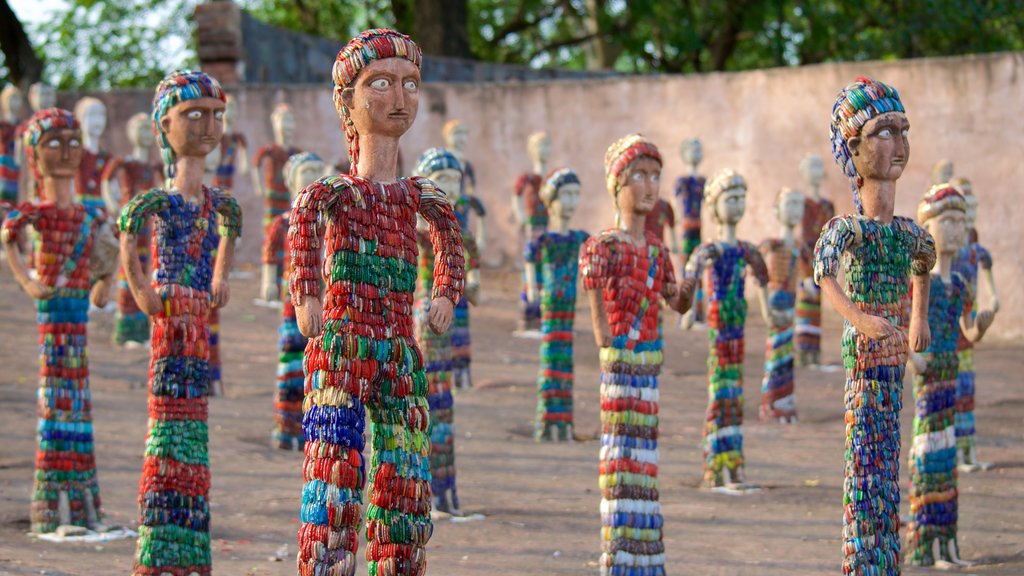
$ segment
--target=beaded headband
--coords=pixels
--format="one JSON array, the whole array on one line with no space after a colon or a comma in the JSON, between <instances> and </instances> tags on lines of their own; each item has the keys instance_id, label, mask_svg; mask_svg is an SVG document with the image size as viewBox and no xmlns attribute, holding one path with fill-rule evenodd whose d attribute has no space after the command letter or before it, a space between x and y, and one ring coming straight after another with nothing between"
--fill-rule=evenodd
<instances>
[{"instance_id":1,"label":"beaded headband","mask_svg":"<svg viewBox=\"0 0 1024 576\"><path fill-rule=\"evenodd\" d=\"M610 194L617 195L619 186L618 181L619 175L626 170L636 160L642 157L650 158L662 165L662 160L659 150L655 144L640 134L631 134L612 143L606 151L604 162L606 179L606 185Z\"/></svg>"},{"instance_id":2,"label":"beaded headband","mask_svg":"<svg viewBox=\"0 0 1024 576\"><path fill-rule=\"evenodd\" d=\"M917 217L919 224L923 225L929 220L951 210L966 212L967 205L963 194L955 188L953 184L945 183L932 186L928 193L924 196L918 206Z\"/></svg>"},{"instance_id":3,"label":"beaded headband","mask_svg":"<svg viewBox=\"0 0 1024 576\"><path fill-rule=\"evenodd\" d=\"M863 182L852 160L852 156L846 143L849 139L859 135L864 125L873 117L889 112L906 112L895 88L866 77L858 77L853 84L848 85L838 94L832 110L830 130L834 158L850 181L857 213L863 213L859 190Z\"/></svg>"},{"instance_id":4,"label":"beaded headband","mask_svg":"<svg viewBox=\"0 0 1024 576\"><path fill-rule=\"evenodd\" d=\"M302 165L317 163L322 166L324 162L317 154L310 152L300 152L289 157L282 169L282 173L285 179L286 184L290 187L293 180Z\"/></svg>"},{"instance_id":5,"label":"beaded headband","mask_svg":"<svg viewBox=\"0 0 1024 576\"><path fill-rule=\"evenodd\" d=\"M36 161L35 146L44 134L50 131L64 129L80 130L80 124L73 114L68 110L57 108L49 108L35 113L28 121L22 135L23 148L30 168L38 186L42 187L42 177L38 170Z\"/></svg>"},{"instance_id":6,"label":"beaded headband","mask_svg":"<svg viewBox=\"0 0 1024 576\"><path fill-rule=\"evenodd\" d=\"M545 204L549 203L558 197L559 190L564 186L570 184L580 185L580 181L577 174L571 169L567 168L551 170L544 180L539 192L540 197Z\"/></svg>"},{"instance_id":7,"label":"beaded headband","mask_svg":"<svg viewBox=\"0 0 1024 576\"><path fill-rule=\"evenodd\" d=\"M426 177L435 172L446 169L450 169L462 172L462 168L461 164L451 151L441 147L435 147L429 149L422 153L418 160L414 171L414 175Z\"/></svg>"},{"instance_id":8,"label":"beaded headband","mask_svg":"<svg viewBox=\"0 0 1024 576\"><path fill-rule=\"evenodd\" d=\"M332 70L332 77L334 82L333 99L337 112L343 123L343 128L349 145L350 175L356 175L359 155L358 134L342 98L344 90L350 86L361 70L373 61L391 58L404 58L420 69L422 62L422 55L418 46L406 35L391 29L377 28L364 31L347 43L338 54Z\"/></svg>"},{"instance_id":9,"label":"beaded headband","mask_svg":"<svg viewBox=\"0 0 1024 576\"><path fill-rule=\"evenodd\" d=\"M714 176L705 188L704 193L704 197L705 201L709 206L713 206L719 195L728 190L736 188L743 188L745 192L747 188L746 180L739 173L732 169L723 169Z\"/></svg>"},{"instance_id":10,"label":"beaded headband","mask_svg":"<svg viewBox=\"0 0 1024 576\"><path fill-rule=\"evenodd\" d=\"M162 128L161 121L168 111L176 105L184 101L206 97L216 98L224 102L226 101L225 93L216 79L202 72L185 69L173 72L167 76L159 83L154 95L152 117L154 126L154 130L165 166L165 171L168 178L173 178L175 171L176 156Z\"/></svg>"},{"instance_id":11,"label":"beaded headband","mask_svg":"<svg viewBox=\"0 0 1024 576\"><path fill-rule=\"evenodd\" d=\"M972 184L970 180L964 177L956 177L949 182L963 195L968 199L969 203L974 196Z\"/></svg>"}]
</instances>

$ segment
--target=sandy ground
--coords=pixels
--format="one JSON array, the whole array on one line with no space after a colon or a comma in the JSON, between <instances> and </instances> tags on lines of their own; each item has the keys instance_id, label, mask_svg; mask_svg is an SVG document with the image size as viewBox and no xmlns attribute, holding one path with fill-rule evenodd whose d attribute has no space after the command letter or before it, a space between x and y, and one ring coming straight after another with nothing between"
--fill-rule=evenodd
<instances>
[{"instance_id":1,"label":"sandy ground","mask_svg":"<svg viewBox=\"0 0 1024 576\"><path fill-rule=\"evenodd\" d=\"M541 446L532 441L538 342L510 337L516 314L514 291L514 275L485 273L486 303L472 313L475 389L456 395L458 480L463 509L487 518L465 523L438 521L428 551L431 574L595 574L600 547L597 478L598 389L597 358L586 307L578 315L576 411L577 434L591 440ZM749 480L764 487L761 493L743 496L718 495L699 488L702 460L699 443L706 402L707 333L667 329L662 389L660 482L670 574L739 575L839 574L843 443L842 372L797 371L797 393L801 422L791 427L756 422L765 329L754 312L747 332L745 453ZM275 383L277 311L251 306L258 285L254 279L234 281L233 298L222 319L227 396L210 401L214 573L219 575L294 575L295 538L301 491L300 454L269 448L272 396ZM7 272L0 277L0 574L99 575L130 573L134 541L93 544L52 544L28 537L29 497L33 467L37 360L35 313ZM964 557L979 563L961 574L1024 574L1024 388L1019 384L1024 365L1024 343L985 343L978 351L978 443L982 459L997 464L991 471L960 476L960 542ZM136 501L146 423L145 375L149 352L118 350L110 344L113 316L99 313L90 322L90 352L97 458L107 523L136 526ZM830 312L826 317L825 360L839 362L839 322ZM911 386L906 385L903 418L904 471L912 413Z\"/></svg>"}]
</instances>

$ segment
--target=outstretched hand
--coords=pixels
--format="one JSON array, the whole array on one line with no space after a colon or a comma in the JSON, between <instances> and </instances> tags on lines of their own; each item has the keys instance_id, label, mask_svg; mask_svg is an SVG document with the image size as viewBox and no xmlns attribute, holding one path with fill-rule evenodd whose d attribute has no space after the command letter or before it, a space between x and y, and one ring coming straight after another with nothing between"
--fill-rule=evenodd
<instances>
[{"instance_id":1,"label":"outstretched hand","mask_svg":"<svg viewBox=\"0 0 1024 576\"><path fill-rule=\"evenodd\" d=\"M294 306L296 315L296 321L300 332L308 338L313 338L319 335L322 329L322 305L319 298L312 296L303 296L299 304Z\"/></svg>"},{"instance_id":2,"label":"outstretched hand","mask_svg":"<svg viewBox=\"0 0 1024 576\"><path fill-rule=\"evenodd\" d=\"M104 308L109 301L111 284L108 277L104 277L99 279L93 286L90 292L90 303L97 308Z\"/></svg>"},{"instance_id":3,"label":"outstretched hand","mask_svg":"<svg viewBox=\"0 0 1024 576\"><path fill-rule=\"evenodd\" d=\"M428 324L430 328L434 333L439 335L445 333L449 328L452 321L454 304L445 296L433 298L428 314Z\"/></svg>"},{"instance_id":4,"label":"outstretched hand","mask_svg":"<svg viewBox=\"0 0 1024 576\"><path fill-rule=\"evenodd\" d=\"M53 289L46 285L36 280L30 280L24 287L25 291L35 300L46 300L51 298L53 294Z\"/></svg>"}]
</instances>

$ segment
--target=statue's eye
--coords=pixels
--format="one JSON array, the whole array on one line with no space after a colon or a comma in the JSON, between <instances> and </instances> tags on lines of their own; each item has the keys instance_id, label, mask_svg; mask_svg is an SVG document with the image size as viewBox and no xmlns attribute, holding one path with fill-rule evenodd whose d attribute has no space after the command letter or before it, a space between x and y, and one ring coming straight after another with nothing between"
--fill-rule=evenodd
<instances>
[{"instance_id":1,"label":"statue's eye","mask_svg":"<svg viewBox=\"0 0 1024 576\"><path fill-rule=\"evenodd\" d=\"M225 114L223 110L219 110L214 113L214 115L215 119L219 121L223 120Z\"/></svg>"},{"instance_id":2,"label":"statue's eye","mask_svg":"<svg viewBox=\"0 0 1024 576\"><path fill-rule=\"evenodd\" d=\"M385 90L391 86L391 81L386 78L379 78L374 80L370 84L370 86L376 89L381 90Z\"/></svg>"},{"instance_id":3,"label":"statue's eye","mask_svg":"<svg viewBox=\"0 0 1024 576\"><path fill-rule=\"evenodd\" d=\"M408 80L404 82L403 86L407 91L414 92L418 91L418 83L412 80Z\"/></svg>"},{"instance_id":4,"label":"statue's eye","mask_svg":"<svg viewBox=\"0 0 1024 576\"><path fill-rule=\"evenodd\" d=\"M80 140L76 138L73 138L69 140L69 146L72 148L77 148L81 146Z\"/></svg>"},{"instance_id":5,"label":"statue's eye","mask_svg":"<svg viewBox=\"0 0 1024 576\"><path fill-rule=\"evenodd\" d=\"M194 109L196 110L191 110L186 113L186 117L191 120L198 120L202 118L203 112L200 110Z\"/></svg>"},{"instance_id":6,"label":"statue's eye","mask_svg":"<svg viewBox=\"0 0 1024 576\"><path fill-rule=\"evenodd\" d=\"M60 142L56 139L52 139L54 140L49 140L46 144L46 146L52 149L56 149L60 147Z\"/></svg>"}]
</instances>

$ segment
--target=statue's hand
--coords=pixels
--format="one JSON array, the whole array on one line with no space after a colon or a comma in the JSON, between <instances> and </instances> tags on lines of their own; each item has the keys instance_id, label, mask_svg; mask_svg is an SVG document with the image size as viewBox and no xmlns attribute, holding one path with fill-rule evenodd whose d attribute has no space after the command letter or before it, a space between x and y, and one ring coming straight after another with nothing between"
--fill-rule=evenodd
<instances>
[{"instance_id":1,"label":"statue's hand","mask_svg":"<svg viewBox=\"0 0 1024 576\"><path fill-rule=\"evenodd\" d=\"M305 296L299 304L295 306L296 319L298 327L301 333L308 338L313 338L319 335L322 329L322 305L319 298L312 296Z\"/></svg>"},{"instance_id":2,"label":"statue's hand","mask_svg":"<svg viewBox=\"0 0 1024 576\"><path fill-rule=\"evenodd\" d=\"M24 287L25 291L34 299L39 300L46 300L52 297L53 293L53 289L46 285L36 280L30 280Z\"/></svg>"},{"instance_id":3,"label":"statue's hand","mask_svg":"<svg viewBox=\"0 0 1024 576\"><path fill-rule=\"evenodd\" d=\"M90 292L90 302L97 308L103 308L108 304L110 293L110 285L109 278L100 278L93 286Z\"/></svg>"},{"instance_id":4,"label":"statue's hand","mask_svg":"<svg viewBox=\"0 0 1024 576\"><path fill-rule=\"evenodd\" d=\"M434 333L439 335L445 333L449 328L452 321L454 304L446 297L437 297L432 300L428 316L428 324L430 328Z\"/></svg>"},{"instance_id":5,"label":"statue's hand","mask_svg":"<svg viewBox=\"0 0 1024 576\"><path fill-rule=\"evenodd\" d=\"M227 279L219 279L215 278L212 282L211 287L211 303L214 308L221 308L225 307L229 300L230 296L230 286Z\"/></svg>"}]
</instances>

